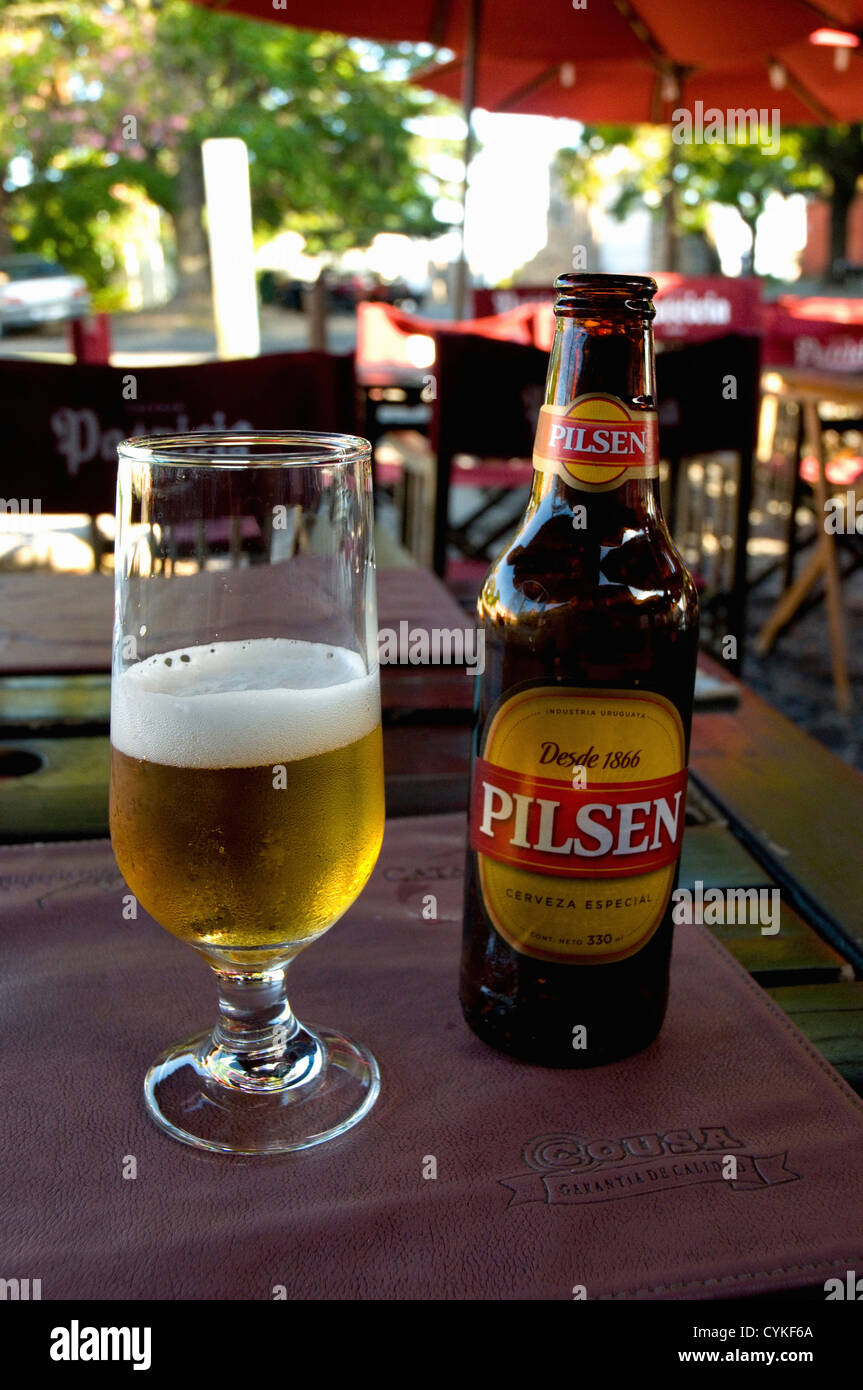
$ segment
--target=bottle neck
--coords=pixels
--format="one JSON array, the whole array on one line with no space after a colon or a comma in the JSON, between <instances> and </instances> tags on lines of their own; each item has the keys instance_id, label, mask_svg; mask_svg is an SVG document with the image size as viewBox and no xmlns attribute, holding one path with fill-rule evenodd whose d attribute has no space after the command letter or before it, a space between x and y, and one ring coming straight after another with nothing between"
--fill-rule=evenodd
<instances>
[{"instance_id":1,"label":"bottle neck","mask_svg":"<svg viewBox=\"0 0 863 1390\"><path fill-rule=\"evenodd\" d=\"M545 404L565 405L579 395L600 391L613 394L628 404L647 410L656 410L655 361L651 315L606 307L592 313L557 310L555 332L550 356Z\"/></svg>"},{"instance_id":2,"label":"bottle neck","mask_svg":"<svg viewBox=\"0 0 863 1390\"><path fill-rule=\"evenodd\" d=\"M577 398L596 393L617 398L634 419L656 415L655 365L651 313L636 312L634 306L605 304L595 310L558 308L554 339L550 356L545 405L566 408ZM559 472L535 471L527 515L538 510L566 513L584 505L595 517L622 510L640 517L645 522L662 520L659 478L633 472L618 486L602 491L568 482Z\"/></svg>"}]
</instances>

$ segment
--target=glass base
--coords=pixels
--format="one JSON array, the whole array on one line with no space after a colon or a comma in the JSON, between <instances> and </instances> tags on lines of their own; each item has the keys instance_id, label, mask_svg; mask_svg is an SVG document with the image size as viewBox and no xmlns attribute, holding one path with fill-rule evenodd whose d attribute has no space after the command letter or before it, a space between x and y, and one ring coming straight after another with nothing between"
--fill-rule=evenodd
<instances>
[{"instance_id":1,"label":"glass base","mask_svg":"<svg viewBox=\"0 0 863 1390\"><path fill-rule=\"evenodd\" d=\"M368 1050L345 1035L328 1029L313 1029L300 1025L303 1047L297 1048L297 1034L285 1054L251 1069L209 1031L172 1046L155 1061L144 1078L145 1105L155 1122L172 1137L197 1148L216 1152L242 1154L281 1154L305 1149L331 1140L357 1124L371 1109L379 1095L380 1077L377 1061Z\"/></svg>"}]
</instances>

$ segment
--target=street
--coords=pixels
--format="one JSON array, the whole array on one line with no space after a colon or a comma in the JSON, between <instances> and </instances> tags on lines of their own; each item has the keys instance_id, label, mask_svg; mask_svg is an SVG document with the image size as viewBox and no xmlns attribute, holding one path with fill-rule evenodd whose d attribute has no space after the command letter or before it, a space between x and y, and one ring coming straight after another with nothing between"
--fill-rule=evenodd
<instances>
[{"instance_id":1,"label":"street","mask_svg":"<svg viewBox=\"0 0 863 1390\"><path fill-rule=\"evenodd\" d=\"M111 315L112 365L123 367L188 364L217 358L216 341L211 314L206 306L181 309L172 304L159 309ZM0 357L38 359L58 362L73 361L66 325L50 325L40 329L8 331L0 340ZM308 323L304 314L263 305L260 312L262 354L304 350L308 344ZM329 316L327 323L329 351L340 352L352 351L356 340L356 320L354 314Z\"/></svg>"}]
</instances>

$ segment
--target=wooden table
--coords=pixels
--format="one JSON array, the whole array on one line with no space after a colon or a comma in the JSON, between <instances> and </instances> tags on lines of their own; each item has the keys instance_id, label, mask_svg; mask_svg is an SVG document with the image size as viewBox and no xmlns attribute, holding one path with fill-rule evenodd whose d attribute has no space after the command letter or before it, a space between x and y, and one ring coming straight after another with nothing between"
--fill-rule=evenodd
<instances>
[{"instance_id":1,"label":"wooden table","mask_svg":"<svg viewBox=\"0 0 863 1390\"><path fill-rule=\"evenodd\" d=\"M91 720L100 724L107 718L113 611L113 578L105 574L76 575L29 572L0 574L0 722L11 723L16 719L56 723L64 707L72 721ZM432 627L463 630L468 619L453 597L432 572L414 567L392 565L378 568L378 628L397 631L403 622L411 630ZM431 681L428 669L406 664L382 666L382 701L384 708L472 708L473 682L463 668L436 667Z\"/></svg>"},{"instance_id":2,"label":"wooden table","mask_svg":"<svg viewBox=\"0 0 863 1390\"><path fill-rule=\"evenodd\" d=\"M819 408L824 403L854 407L863 417L863 381L858 377L840 377L835 374L796 368L771 367L762 376L762 390L765 402L785 400L796 404L802 413L804 445L816 462L816 474L813 486L818 517L819 534L812 556L800 574L780 598L758 636L757 648L763 655L768 652L779 633L792 618L819 577L823 575L825 584L833 676L838 708L846 713L850 710L851 697L837 552L834 534L826 529L826 506L830 492L826 478L823 431ZM799 468L800 459L795 458L794 467Z\"/></svg>"},{"instance_id":3,"label":"wooden table","mask_svg":"<svg viewBox=\"0 0 863 1390\"><path fill-rule=\"evenodd\" d=\"M733 708L695 709L688 816L680 886L779 887L781 894L781 929L776 937L764 937L752 926L716 926L713 931L855 1087L863 1093L863 985L854 978L863 970L863 861L859 833L863 822L863 779L740 684L734 683L739 701ZM0 610L7 638L0 655L0 734L0 840L69 839L107 835L109 580L30 575L17 591L11 575L0 578ZM384 669L384 740L389 816L463 809L467 797L473 681L462 669L401 667ZM463 626L465 618L443 586L428 571L379 571L380 626L394 626L401 620L441 627ZM703 660L704 669L730 680L714 663ZM93 610L80 600L83 589L92 594ZM57 674L58 653L67 663L66 674ZM80 670L83 655L91 671Z\"/></svg>"}]
</instances>

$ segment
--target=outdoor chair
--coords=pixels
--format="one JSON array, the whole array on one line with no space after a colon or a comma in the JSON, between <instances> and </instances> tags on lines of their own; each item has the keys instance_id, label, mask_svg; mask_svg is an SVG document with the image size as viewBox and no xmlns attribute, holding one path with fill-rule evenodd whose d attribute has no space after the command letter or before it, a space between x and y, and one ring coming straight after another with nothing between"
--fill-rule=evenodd
<instances>
[{"instance_id":1,"label":"outdoor chair","mask_svg":"<svg viewBox=\"0 0 863 1390\"><path fill-rule=\"evenodd\" d=\"M756 497L785 519L783 555L760 570L750 587L761 584L781 566L784 590L793 584L796 557L817 542L820 531L816 490L818 463L813 453L806 448L804 411L801 403L784 393L774 394L773 378L768 369L763 378L764 387L756 473ZM822 439L825 456L824 473L831 494L841 496L858 488L863 475L863 419L849 407L834 407L817 405L818 431ZM863 563L863 553L853 520L847 518L844 527L837 530L836 537L843 580ZM800 509L805 503L815 514L815 525L800 524ZM796 610L795 621L821 599L814 594Z\"/></svg>"},{"instance_id":2,"label":"outdoor chair","mask_svg":"<svg viewBox=\"0 0 863 1390\"><path fill-rule=\"evenodd\" d=\"M669 528L699 587L702 607L701 644L738 672L743 661L747 594L747 553L754 453L758 419L760 348L758 337L731 333L723 337L658 353L656 362L661 456L668 463L664 508ZM734 646L723 651L724 637L736 638Z\"/></svg>"},{"instance_id":3,"label":"outdoor chair","mask_svg":"<svg viewBox=\"0 0 863 1390\"><path fill-rule=\"evenodd\" d=\"M131 435L183 433L196 430L301 429L357 433L357 417L353 356L321 353L283 353L249 359L182 366L125 369L101 365L66 365L0 359L0 405L5 423L5 447L0 465L0 497L14 499L36 500L42 514L86 513L91 519L91 541L96 569L106 544L96 525L97 515L115 512L117 444ZM225 526L222 540L227 554L261 543L260 527ZM175 528L176 554L203 554L202 539L192 524Z\"/></svg>"},{"instance_id":4,"label":"outdoor chair","mask_svg":"<svg viewBox=\"0 0 863 1390\"><path fill-rule=\"evenodd\" d=\"M549 356L537 347L468 335L444 333L436 336L436 397L432 421L432 446L436 455L433 567L443 577L447 570L447 552L450 547L478 578L492 559L502 537L514 527L522 511L533 474L531 458L539 408L542 404ZM483 500L458 524L449 515L452 488L481 489ZM503 513L490 519L489 512L508 501Z\"/></svg>"},{"instance_id":5,"label":"outdoor chair","mask_svg":"<svg viewBox=\"0 0 863 1390\"><path fill-rule=\"evenodd\" d=\"M441 333L474 335L531 345L534 341L535 305L523 305L501 313L459 322L429 319L409 314L390 305L361 301L357 307L357 381L364 398L364 433L374 446L385 433L397 429L412 429L427 432L434 392L436 336ZM394 481L391 470L382 470L380 481Z\"/></svg>"}]
</instances>

